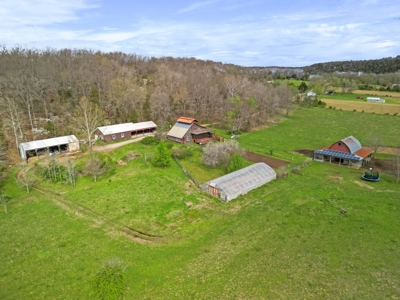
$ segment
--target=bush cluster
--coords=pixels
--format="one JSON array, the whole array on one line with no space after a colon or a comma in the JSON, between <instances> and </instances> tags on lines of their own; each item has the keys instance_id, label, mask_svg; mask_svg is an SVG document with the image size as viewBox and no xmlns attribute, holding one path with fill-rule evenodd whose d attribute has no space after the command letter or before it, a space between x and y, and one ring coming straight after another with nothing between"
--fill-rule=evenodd
<instances>
[{"instance_id":1,"label":"bush cluster","mask_svg":"<svg viewBox=\"0 0 400 300\"><path fill-rule=\"evenodd\" d=\"M159 140L158 140L154 137L149 136L144 138L141 141L142 144L145 145L157 145L159 144Z\"/></svg>"}]
</instances>

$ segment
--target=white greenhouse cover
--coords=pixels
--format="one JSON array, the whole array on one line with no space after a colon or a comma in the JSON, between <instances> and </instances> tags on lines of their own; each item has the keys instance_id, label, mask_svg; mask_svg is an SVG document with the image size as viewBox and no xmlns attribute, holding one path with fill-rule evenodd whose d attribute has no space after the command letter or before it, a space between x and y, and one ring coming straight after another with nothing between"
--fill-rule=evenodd
<instances>
[{"instance_id":1,"label":"white greenhouse cover","mask_svg":"<svg viewBox=\"0 0 400 300\"><path fill-rule=\"evenodd\" d=\"M219 189L221 199L225 201L229 201L247 193L248 192L269 182L276 179L276 173L271 167L264 163L260 162L231 173L210 181L206 183L207 186L211 186Z\"/></svg>"}]
</instances>

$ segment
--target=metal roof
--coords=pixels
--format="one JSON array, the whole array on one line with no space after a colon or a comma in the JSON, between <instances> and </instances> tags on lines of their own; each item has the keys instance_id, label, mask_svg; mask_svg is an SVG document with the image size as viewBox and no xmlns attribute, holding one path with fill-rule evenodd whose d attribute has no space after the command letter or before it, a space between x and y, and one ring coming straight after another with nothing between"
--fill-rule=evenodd
<instances>
[{"instance_id":1,"label":"metal roof","mask_svg":"<svg viewBox=\"0 0 400 300\"><path fill-rule=\"evenodd\" d=\"M193 118L185 117L181 116L177 121L178 122L189 124L191 124L196 121L197 123L197 120Z\"/></svg>"},{"instance_id":2,"label":"metal roof","mask_svg":"<svg viewBox=\"0 0 400 300\"><path fill-rule=\"evenodd\" d=\"M210 181L205 184L207 185L215 187L219 189L221 198L226 201L229 201L236 198L241 195L243 195L252 190L263 185L268 182L272 180L276 179L276 173L271 167L264 163L260 162L223 176Z\"/></svg>"},{"instance_id":3,"label":"metal roof","mask_svg":"<svg viewBox=\"0 0 400 300\"><path fill-rule=\"evenodd\" d=\"M352 153L354 154L356 151L361 149L362 147L361 143L354 137L352 135L341 140L342 142L346 144L351 152Z\"/></svg>"},{"instance_id":4,"label":"metal roof","mask_svg":"<svg viewBox=\"0 0 400 300\"><path fill-rule=\"evenodd\" d=\"M191 124L186 124L178 122L171 128L171 129L167 134L167 136L170 136L178 138L183 138L190 128L191 126Z\"/></svg>"},{"instance_id":5,"label":"metal roof","mask_svg":"<svg viewBox=\"0 0 400 300\"><path fill-rule=\"evenodd\" d=\"M204 133L211 133L211 130L207 128L197 124L193 124L191 127L191 133L194 134L198 135Z\"/></svg>"},{"instance_id":6,"label":"metal roof","mask_svg":"<svg viewBox=\"0 0 400 300\"><path fill-rule=\"evenodd\" d=\"M70 135L68 136L63 136L54 138L39 140L28 142L21 143L19 144L19 148L24 150L26 151L40 149L45 148L67 144L75 142L78 142L78 140L74 135Z\"/></svg>"},{"instance_id":7,"label":"metal roof","mask_svg":"<svg viewBox=\"0 0 400 300\"><path fill-rule=\"evenodd\" d=\"M355 154L351 153L344 152L328 149L325 149L321 150L315 150L314 153L318 154L325 155L338 158L347 159L357 161L361 161L363 158Z\"/></svg>"},{"instance_id":8,"label":"metal roof","mask_svg":"<svg viewBox=\"0 0 400 300\"><path fill-rule=\"evenodd\" d=\"M98 129L103 135L107 135L119 133L124 132L130 132L152 128L156 128L158 126L152 121L148 121L146 122L132 123L132 122L120 124L111 125L98 127Z\"/></svg>"}]
</instances>

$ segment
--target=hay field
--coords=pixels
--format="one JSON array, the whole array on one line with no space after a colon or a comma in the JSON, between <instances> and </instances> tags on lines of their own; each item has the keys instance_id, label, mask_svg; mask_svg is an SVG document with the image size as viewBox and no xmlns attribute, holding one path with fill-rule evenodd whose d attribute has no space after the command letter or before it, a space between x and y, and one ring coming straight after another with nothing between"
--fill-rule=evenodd
<instances>
[{"instance_id":1,"label":"hay field","mask_svg":"<svg viewBox=\"0 0 400 300\"><path fill-rule=\"evenodd\" d=\"M337 108L335 109L340 109L349 111L353 111L355 109L358 113L363 111L367 113L386 114L392 115L396 113L400 116L400 105L395 104L381 103L360 102L356 101L348 101L328 99L322 99L327 105L327 107L331 106Z\"/></svg>"},{"instance_id":2,"label":"hay field","mask_svg":"<svg viewBox=\"0 0 400 300\"><path fill-rule=\"evenodd\" d=\"M391 96L392 98L396 98L400 99L400 93L396 92L386 91L378 91L360 90L354 90L353 93L355 94L372 95L377 95L383 98L387 95Z\"/></svg>"}]
</instances>

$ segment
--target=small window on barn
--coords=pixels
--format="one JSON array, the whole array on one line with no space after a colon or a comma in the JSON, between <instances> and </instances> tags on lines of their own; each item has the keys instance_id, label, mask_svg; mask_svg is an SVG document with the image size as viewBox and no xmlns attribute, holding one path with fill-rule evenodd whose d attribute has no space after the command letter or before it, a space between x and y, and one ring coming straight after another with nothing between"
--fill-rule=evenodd
<instances>
[{"instance_id":1,"label":"small window on barn","mask_svg":"<svg viewBox=\"0 0 400 300\"><path fill-rule=\"evenodd\" d=\"M116 139L116 135L112 135L112 139Z\"/></svg>"},{"instance_id":2,"label":"small window on barn","mask_svg":"<svg viewBox=\"0 0 400 300\"><path fill-rule=\"evenodd\" d=\"M121 133L121 138L124 138L124 133Z\"/></svg>"},{"instance_id":3,"label":"small window on barn","mask_svg":"<svg viewBox=\"0 0 400 300\"><path fill-rule=\"evenodd\" d=\"M337 144L340 146L342 146L342 143L340 142Z\"/></svg>"}]
</instances>

